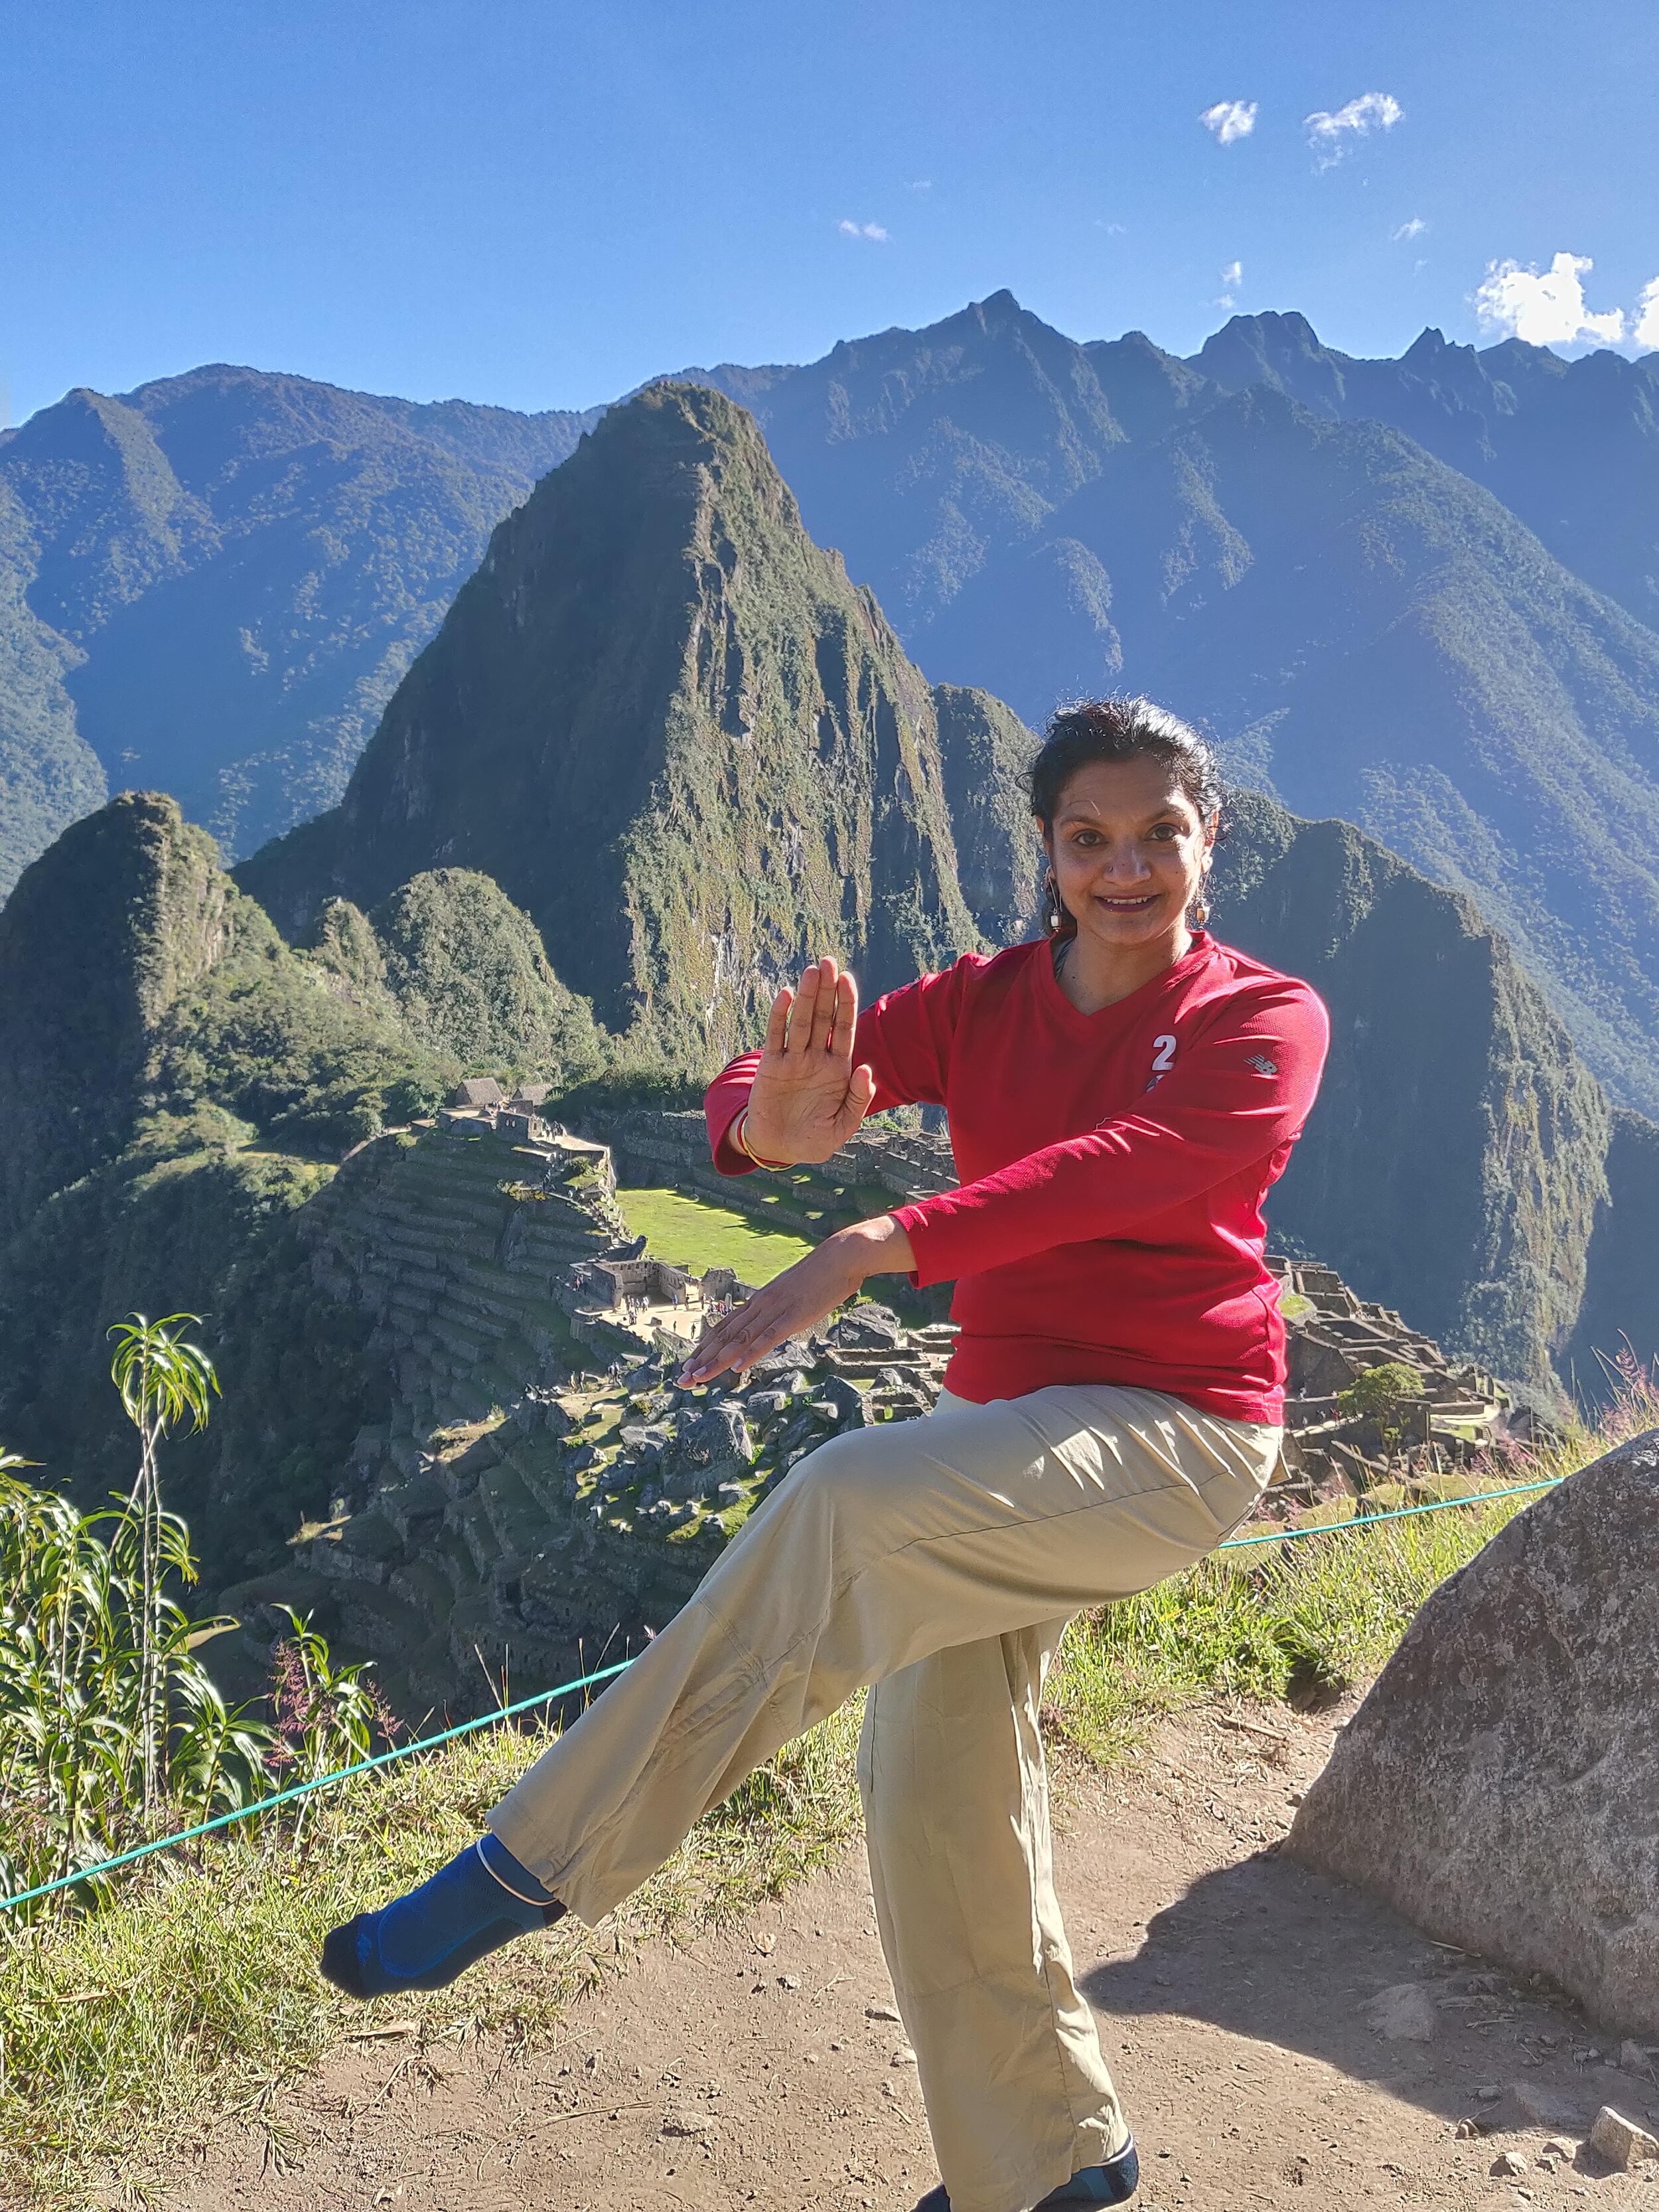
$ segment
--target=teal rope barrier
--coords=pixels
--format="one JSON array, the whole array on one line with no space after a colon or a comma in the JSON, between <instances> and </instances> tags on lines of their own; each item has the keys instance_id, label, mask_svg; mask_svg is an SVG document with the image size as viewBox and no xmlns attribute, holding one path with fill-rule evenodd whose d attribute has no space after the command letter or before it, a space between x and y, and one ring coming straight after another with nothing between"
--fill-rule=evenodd
<instances>
[{"instance_id":1,"label":"teal rope barrier","mask_svg":"<svg viewBox=\"0 0 1659 2212\"><path fill-rule=\"evenodd\" d=\"M1480 1505L1557 1486L1564 1478L1555 1477L1462 1498L1441 1500L1370 1514L1358 1514L1343 1522L1304 1525L1251 1536L1228 1539L1215 1548L1218 1551L1369 1528L1388 1521L1449 1510Z\"/></svg>"},{"instance_id":2,"label":"teal rope barrier","mask_svg":"<svg viewBox=\"0 0 1659 2212\"><path fill-rule=\"evenodd\" d=\"M625 1660L541 1693L528 1697L428 1737L389 1749L348 1768L320 1777L174 1834L152 1840L111 1859L0 1899L1 1911L105 1875L155 1853L232 1826L359 1774L441 1745L617 1675L632 1662ZM1443 1510L1481 1505L1558 1486L1559 1476L1482 1493L1355 1516L1340 1522L1305 1525L1228 1540L1215 1548L1220 1551L1367 1528L1391 1520Z\"/></svg>"},{"instance_id":3,"label":"teal rope barrier","mask_svg":"<svg viewBox=\"0 0 1659 2212\"><path fill-rule=\"evenodd\" d=\"M151 1840L122 1854L25 1891L0 1899L0 1911L27 1903L102 1875L159 1851L228 1827L355 1776L427 1750L608 1679L623 1671L632 1660L625 1660L547 1691L514 1701L489 1713L454 1726L432 1736L393 1747L348 1767L291 1787L272 1796L233 1810L182 1832Z\"/></svg>"}]
</instances>

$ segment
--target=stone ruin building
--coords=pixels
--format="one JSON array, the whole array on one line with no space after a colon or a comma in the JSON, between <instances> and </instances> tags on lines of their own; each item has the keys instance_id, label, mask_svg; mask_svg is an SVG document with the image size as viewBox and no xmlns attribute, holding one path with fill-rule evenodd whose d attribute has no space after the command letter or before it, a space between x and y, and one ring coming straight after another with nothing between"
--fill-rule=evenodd
<instances>
[{"instance_id":1,"label":"stone ruin building","mask_svg":"<svg viewBox=\"0 0 1659 2212\"><path fill-rule=\"evenodd\" d=\"M478 1708L503 1680L522 1692L582 1671L670 1617L754 1506L810 1451L847 1427L916 1415L934 1403L954 1332L941 1317L905 1323L885 1304L861 1301L738 1380L686 1391L672 1377L708 1320L749 1290L726 1269L696 1276L647 1256L617 1212L616 1164L808 1235L954 1180L943 1139L868 1128L823 1166L728 1181L709 1167L701 1115L619 1115L609 1142L566 1132L492 1085L495 1094L454 1101L437 1121L360 1146L305 1214L318 1287L368 1313L394 1389L391 1419L361 1430L328 1519L300 1530L289 1568L226 1595L254 1630L280 1626L276 1601L314 1611L329 1632L376 1658L392 1702L407 1712ZM1292 1384L1284 1464L1261 1510L1273 1519L1355 1494L1383 1502L1436 1491L1516 1431L1506 1394L1476 1367L1455 1365L1396 1314L1358 1299L1328 1268L1282 1261ZM1389 1425L1346 1409L1341 1395L1367 1370L1393 1362L1412 1369L1422 1390Z\"/></svg>"}]
</instances>

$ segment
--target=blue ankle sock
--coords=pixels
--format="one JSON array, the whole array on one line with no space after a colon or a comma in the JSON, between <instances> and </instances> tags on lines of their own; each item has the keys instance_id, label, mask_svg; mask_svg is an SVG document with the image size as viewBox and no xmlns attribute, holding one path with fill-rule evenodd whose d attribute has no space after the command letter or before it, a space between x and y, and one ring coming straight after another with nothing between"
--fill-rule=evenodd
<instances>
[{"instance_id":1,"label":"blue ankle sock","mask_svg":"<svg viewBox=\"0 0 1659 2212\"><path fill-rule=\"evenodd\" d=\"M417 1888L376 1911L363 1913L330 1932L324 1943L321 1965L324 1976L350 1996L365 1998L401 1989L435 1989L447 1985L469 1966L520 1933L553 1923L564 1910L556 1899L493 1835L487 1833Z\"/></svg>"}]
</instances>

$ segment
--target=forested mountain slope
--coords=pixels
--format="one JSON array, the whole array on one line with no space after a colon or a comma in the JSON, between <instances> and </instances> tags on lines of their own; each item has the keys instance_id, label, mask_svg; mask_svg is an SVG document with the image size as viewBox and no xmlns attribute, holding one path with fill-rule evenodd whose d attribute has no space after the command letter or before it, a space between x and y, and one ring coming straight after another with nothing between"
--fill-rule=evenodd
<instances>
[{"instance_id":1,"label":"forested mountain slope","mask_svg":"<svg viewBox=\"0 0 1659 2212\"><path fill-rule=\"evenodd\" d=\"M532 926L487 878L446 870L405 884L374 918L331 908L314 950L294 950L218 866L211 842L161 794L127 794L72 826L25 873L0 917L0 1050L10 1073L9 1106L0 1139L0 1436L96 1504L126 1469L120 1407L106 1382L108 1322L131 1310L200 1313L225 1380L226 1412L200 1447L185 1447L187 1486L176 1501L204 1512L214 1468L216 1516L234 1565L282 1547L304 1502L324 1504L357 1427L373 1418L383 1377L365 1349L367 1323L319 1293L294 1223L352 1146L435 1108L464 1068L532 1074L562 1089L595 1073L605 1048L588 1007L552 974Z\"/></svg>"},{"instance_id":2,"label":"forested mountain slope","mask_svg":"<svg viewBox=\"0 0 1659 2212\"><path fill-rule=\"evenodd\" d=\"M1322 416L1388 422L1489 489L1535 532L1558 560L1650 625L1659 625L1659 352L1632 362L1607 349L1567 362L1548 349L1511 339L1483 349L1448 343L1439 330L1427 329L1398 360L1354 358L1322 344L1303 315L1236 316L1193 357L1188 366L1227 392L1257 384L1279 390Z\"/></svg>"},{"instance_id":3,"label":"forested mountain slope","mask_svg":"<svg viewBox=\"0 0 1659 2212\"><path fill-rule=\"evenodd\" d=\"M116 786L164 787L234 852L331 803L390 693L481 554L491 527L574 444L590 416L555 412L531 416L457 402L423 406L248 369L212 366L115 398L77 390L0 440L0 891L54 834Z\"/></svg>"},{"instance_id":4,"label":"forested mountain slope","mask_svg":"<svg viewBox=\"0 0 1659 2212\"><path fill-rule=\"evenodd\" d=\"M1214 929L1224 939L1315 984L1332 1012L1332 1045L1319 1102L1269 1207L1273 1232L1452 1345L1474 1346L1499 1371L1540 1387L1566 1347L1582 1312L1598 1206L1607 1218L1610 1114L1604 1094L1511 948L1467 899L1437 887L1346 821L1301 821L1258 793L1239 793L1214 874ZM1633 1330L1659 1318L1659 1300L1639 1316L1626 1289L1620 1298ZM1620 1187L1617 1214L1626 1231L1641 1197Z\"/></svg>"},{"instance_id":5,"label":"forested mountain slope","mask_svg":"<svg viewBox=\"0 0 1659 2212\"><path fill-rule=\"evenodd\" d=\"M556 969L617 1030L637 1024L664 1054L697 1066L749 1039L781 976L821 948L836 944L878 989L950 957L1032 903L1030 834L1020 885L990 830L963 806L978 846L975 915L962 888L947 795L952 755L964 785L1025 743L1016 720L995 701L950 689L936 696L905 657L874 599L811 541L750 416L705 387L658 386L617 410L496 532L483 566L398 691L337 810L253 856L239 876L286 928L301 927L331 892L370 906L402 879L440 862L484 871L535 919Z\"/></svg>"},{"instance_id":6,"label":"forested mountain slope","mask_svg":"<svg viewBox=\"0 0 1659 2212\"><path fill-rule=\"evenodd\" d=\"M1221 736L1235 773L1303 813L1353 820L1443 885L1468 892L1512 939L1596 1069L1628 1100L1659 1108L1659 637L1566 572L1498 501L1400 434L1373 424L1322 422L1280 394L1249 387L1118 456L1054 516L1035 545L988 566L934 623L929 651L1032 713L1048 684L1089 691L1121 684L1170 702ZM1053 580L1062 559L1094 586L1062 601Z\"/></svg>"},{"instance_id":7,"label":"forested mountain slope","mask_svg":"<svg viewBox=\"0 0 1659 2212\"><path fill-rule=\"evenodd\" d=\"M1650 365L1606 356L1568 365L1542 349L1511 345L1425 367L1455 352L1425 337L1401 364L1350 362L1323 352L1299 318L1238 319L1188 364L1139 337L1077 346L1000 294L921 332L889 331L795 370L708 372L750 399L810 527L891 600L906 646L934 678L983 685L1038 724L1059 697L1105 689L1145 690L1210 724L1243 781L1266 785L1296 811L1352 818L1446 886L1469 892L1510 936L1596 1070L1624 1102L1659 1113L1659 637L1639 620L1654 514ZM1580 523L1605 495L1608 512L1635 519L1618 574L1587 550L1611 541ZM1544 543L1494 495L1500 489L1538 519ZM1405 429L1351 418L1386 405Z\"/></svg>"}]
</instances>

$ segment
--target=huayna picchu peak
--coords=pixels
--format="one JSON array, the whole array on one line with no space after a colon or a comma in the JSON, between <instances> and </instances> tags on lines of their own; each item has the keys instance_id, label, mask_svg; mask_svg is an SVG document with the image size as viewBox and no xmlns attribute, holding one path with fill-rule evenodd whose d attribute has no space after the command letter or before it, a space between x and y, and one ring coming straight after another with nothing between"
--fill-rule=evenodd
<instances>
[{"instance_id":1,"label":"huayna picchu peak","mask_svg":"<svg viewBox=\"0 0 1659 2212\"><path fill-rule=\"evenodd\" d=\"M1030 746L1015 717L985 694L934 691L905 656L874 599L811 539L750 416L705 386L658 384L612 411L495 532L483 562L392 699L337 808L253 856L238 878L288 929L303 929L327 895L371 906L410 876L440 865L483 871L536 921L556 970L617 1030L642 1024L667 1054L698 1061L747 1039L780 979L821 947L836 944L877 990L980 943L980 927L1018 927L1034 887L1034 860L971 830L973 910L963 894L948 799L955 754L962 785L977 784L983 763Z\"/></svg>"}]
</instances>

